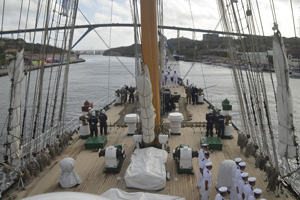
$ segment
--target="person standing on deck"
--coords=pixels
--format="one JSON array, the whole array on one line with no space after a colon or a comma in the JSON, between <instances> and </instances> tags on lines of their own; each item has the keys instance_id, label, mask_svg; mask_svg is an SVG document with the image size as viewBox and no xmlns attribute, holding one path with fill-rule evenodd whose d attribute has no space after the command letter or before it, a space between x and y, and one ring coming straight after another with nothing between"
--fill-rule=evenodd
<instances>
[{"instance_id":1,"label":"person standing on deck","mask_svg":"<svg viewBox=\"0 0 300 200\"><path fill-rule=\"evenodd\" d=\"M172 68L171 70L169 65L166 71L168 72L166 73L170 73L172 70Z\"/></svg>"},{"instance_id":2,"label":"person standing on deck","mask_svg":"<svg viewBox=\"0 0 300 200\"><path fill-rule=\"evenodd\" d=\"M204 152L207 151L208 151L208 144L202 144L202 147L199 151L198 156L198 160L199 164L204 157Z\"/></svg>"},{"instance_id":3,"label":"person standing on deck","mask_svg":"<svg viewBox=\"0 0 300 200\"><path fill-rule=\"evenodd\" d=\"M216 195L215 200L225 200L225 198L226 198L228 193L227 188L228 187L221 187L217 190L219 190L219 194Z\"/></svg>"},{"instance_id":4,"label":"person standing on deck","mask_svg":"<svg viewBox=\"0 0 300 200\"><path fill-rule=\"evenodd\" d=\"M104 108L101 112L100 117L99 115L100 127L100 133L102 137L103 133L103 128L104 130L105 137L107 134L107 114L106 116Z\"/></svg>"},{"instance_id":5,"label":"person standing on deck","mask_svg":"<svg viewBox=\"0 0 300 200\"><path fill-rule=\"evenodd\" d=\"M203 176L200 192L201 196L201 200L208 200L209 198L209 193L211 185L212 177L211 172L212 166L212 162L207 162L205 165L206 167L203 172Z\"/></svg>"},{"instance_id":6,"label":"person standing on deck","mask_svg":"<svg viewBox=\"0 0 300 200\"><path fill-rule=\"evenodd\" d=\"M253 191L253 187L254 187L256 182L256 178L255 177L252 177L248 178L248 180L249 184L246 184L244 187L243 194L241 195L246 197L243 199L248 200L249 197L254 195Z\"/></svg>"},{"instance_id":7,"label":"person standing on deck","mask_svg":"<svg viewBox=\"0 0 300 200\"><path fill-rule=\"evenodd\" d=\"M188 104L191 104L192 100L191 102L192 98L192 87L190 85L186 85L188 86L185 88L186 95L186 99Z\"/></svg>"},{"instance_id":8,"label":"person standing on deck","mask_svg":"<svg viewBox=\"0 0 300 200\"><path fill-rule=\"evenodd\" d=\"M135 90L131 85L129 89L128 88L129 94L129 103L134 103L134 94Z\"/></svg>"},{"instance_id":9,"label":"person standing on deck","mask_svg":"<svg viewBox=\"0 0 300 200\"><path fill-rule=\"evenodd\" d=\"M192 99L193 105L197 104L198 100L198 95L199 91L197 87L196 86L195 84L192 88Z\"/></svg>"},{"instance_id":10,"label":"person standing on deck","mask_svg":"<svg viewBox=\"0 0 300 200\"><path fill-rule=\"evenodd\" d=\"M171 75L169 71L166 77L167 77L167 87L170 88L171 88L172 84L171 86Z\"/></svg>"},{"instance_id":11,"label":"person standing on deck","mask_svg":"<svg viewBox=\"0 0 300 200\"><path fill-rule=\"evenodd\" d=\"M98 130L97 123L98 125L98 120L94 114L92 113L91 117L89 118L90 130L90 134L92 138L94 135L94 133L96 138L98 134Z\"/></svg>"},{"instance_id":12,"label":"person standing on deck","mask_svg":"<svg viewBox=\"0 0 300 200\"><path fill-rule=\"evenodd\" d=\"M260 198L261 194L262 194L262 190L258 188L254 189L253 192L254 194L249 196L248 200L258 200L256 199Z\"/></svg>"},{"instance_id":13,"label":"person standing on deck","mask_svg":"<svg viewBox=\"0 0 300 200\"><path fill-rule=\"evenodd\" d=\"M124 105L126 104L127 98L127 91L124 86L122 86L121 93L121 104Z\"/></svg>"},{"instance_id":14,"label":"person standing on deck","mask_svg":"<svg viewBox=\"0 0 300 200\"><path fill-rule=\"evenodd\" d=\"M222 138L223 140L224 136L225 122L225 120L226 120L224 115L223 114L222 110L221 112L220 110L220 114L217 118L218 124L218 137Z\"/></svg>"},{"instance_id":15,"label":"person standing on deck","mask_svg":"<svg viewBox=\"0 0 300 200\"><path fill-rule=\"evenodd\" d=\"M175 86L178 87L178 74L177 76L176 71L174 71L173 78L173 89Z\"/></svg>"},{"instance_id":16,"label":"person standing on deck","mask_svg":"<svg viewBox=\"0 0 300 200\"><path fill-rule=\"evenodd\" d=\"M238 195L237 191L238 181L241 180L242 180L241 174L243 173L246 167L246 163L244 162L240 162L239 165L240 168L235 171L234 180L233 186L234 186L235 199L238 199Z\"/></svg>"},{"instance_id":17,"label":"person standing on deck","mask_svg":"<svg viewBox=\"0 0 300 200\"><path fill-rule=\"evenodd\" d=\"M230 195L230 199L237 199L237 194L235 188L234 190L235 175L236 170L240 169L239 164L242 160L241 158L235 158L235 161L236 165L233 165L232 170L232 180L233 186L232 184Z\"/></svg>"},{"instance_id":18,"label":"person standing on deck","mask_svg":"<svg viewBox=\"0 0 300 200\"><path fill-rule=\"evenodd\" d=\"M207 151L204 152L204 157L202 159L199 163L199 172L197 181L198 187L201 187L201 184L205 168L205 164L208 162L210 162L209 156L210 158L210 153Z\"/></svg>"},{"instance_id":19,"label":"person standing on deck","mask_svg":"<svg viewBox=\"0 0 300 200\"><path fill-rule=\"evenodd\" d=\"M246 172L244 172L241 174L242 180L239 180L237 186L237 194L238 200L242 200L245 198L242 196L244 188L246 184L246 182L248 179L248 173Z\"/></svg>"},{"instance_id":20,"label":"person standing on deck","mask_svg":"<svg viewBox=\"0 0 300 200\"><path fill-rule=\"evenodd\" d=\"M210 134L211 137L213 137L213 128L214 116L212 112L214 111L211 109L210 109L208 114L206 114L206 121L207 119L206 130L207 130L206 132L206 136L207 138Z\"/></svg>"},{"instance_id":21,"label":"person standing on deck","mask_svg":"<svg viewBox=\"0 0 300 200\"><path fill-rule=\"evenodd\" d=\"M165 71L162 71L161 82L161 87L164 87L166 84L166 76L164 72Z\"/></svg>"}]
</instances>

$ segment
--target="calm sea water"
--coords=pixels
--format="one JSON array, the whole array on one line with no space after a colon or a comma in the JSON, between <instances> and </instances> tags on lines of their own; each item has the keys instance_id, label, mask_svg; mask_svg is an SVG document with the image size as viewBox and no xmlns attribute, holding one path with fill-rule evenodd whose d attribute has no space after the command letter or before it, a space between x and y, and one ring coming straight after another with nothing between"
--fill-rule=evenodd
<instances>
[{"instance_id":1,"label":"calm sea water","mask_svg":"<svg viewBox=\"0 0 300 200\"><path fill-rule=\"evenodd\" d=\"M113 94L115 89L120 88L123 84L135 86L135 79L128 71L135 75L134 66L135 58L119 57L126 67L122 66L116 58L97 55L81 55L87 62L74 64L70 65L70 69L67 102L67 114L68 118L76 117L81 111L81 107L86 99L91 102L95 102L103 97L106 103L110 101L107 96ZM188 79L189 84L193 83L199 87L204 88L209 87L204 91L206 99L219 108L221 108L222 101L226 98L230 101L233 106L232 116L234 124L240 125L240 118L238 111L236 92L234 88L231 69L219 66L207 65L196 63L187 75L187 73L192 65L192 62L187 62L179 61L180 75L183 78L186 74L185 84ZM10 85L8 76L0 78L0 128L1 132L5 132L6 127L4 125L8 114L9 102L9 89ZM300 83L300 79L290 79L290 86L293 94L294 114L294 123L296 127L296 133L299 135L300 113L300 93L298 88ZM276 133L277 122L277 118L274 94L269 73L265 73L265 79L268 95L273 126ZM32 106L34 91L34 87L37 74L37 71L32 71L31 88L30 92L29 111ZM50 75L50 69L48 68L45 73L45 77L43 93L47 94ZM57 68L54 67L51 80L55 78ZM274 72L273 76L276 86L276 80ZM50 89L50 98L53 93ZM45 105L45 97L42 104ZM50 83L51 87L53 87L53 82ZM30 117L27 118L30 122Z\"/></svg>"}]
</instances>

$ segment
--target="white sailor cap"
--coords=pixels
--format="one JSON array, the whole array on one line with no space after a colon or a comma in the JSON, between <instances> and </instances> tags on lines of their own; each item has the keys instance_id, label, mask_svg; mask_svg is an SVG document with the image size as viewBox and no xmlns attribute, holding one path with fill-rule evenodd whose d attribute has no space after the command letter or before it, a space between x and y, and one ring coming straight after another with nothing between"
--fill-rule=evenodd
<instances>
[{"instance_id":1,"label":"white sailor cap","mask_svg":"<svg viewBox=\"0 0 300 200\"><path fill-rule=\"evenodd\" d=\"M91 110L91 107L88 107L88 110Z\"/></svg>"},{"instance_id":2,"label":"white sailor cap","mask_svg":"<svg viewBox=\"0 0 300 200\"><path fill-rule=\"evenodd\" d=\"M240 162L242 161L242 158L235 158L235 162L239 163Z\"/></svg>"},{"instance_id":3,"label":"white sailor cap","mask_svg":"<svg viewBox=\"0 0 300 200\"><path fill-rule=\"evenodd\" d=\"M266 200L268 199L262 198L259 200Z\"/></svg>"},{"instance_id":4,"label":"white sailor cap","mask_svg":"<svg viewBox=\"0 0 300 200\"><path fill-rule=\"evenodd\" d=\"M210 155L210 152L208 151L204 151L205 156L206 155Z\"/></svg>"},{"instance_id":5,"label":"white sailor cap","mask_svg":"<svg viewBox=\"0 0 300 200\"><path fill-rule=\"evenodd\" d=\"M208 147L208 144L202 144L202 147Z\"/></svg>"},{"instance_id":6,"label":"white sailor cap","mask_svg":"<svg viewBox=\"0 0 300 200\"><path fill-rule=\"evenodd\" d=\"M257 188L252 191L256 194L261 194L262 192L262 190L258 188Z\"/></svg>"},{"instance_id":7,"label":"white sailor cap","mask_svg":"<svg viewBox=\"0 0 300 200\"><path fill-rule=\"evenodd\" d=\"M243 172L241 175L241 177L246 178L244 177L248 177L248 173L247 172Z\"/></svg>"},{"instance_id":8,"label":"white sailor cap","mask_svg":"<svg viewBox=\"0 0 300 200\"><path fill-rule=\"evenodd\" d=\"M209 113L213 113L213 110L211 109L210 108Z\"/></svg>"},{"instance_id":9,"label":"white sailor cap","mask_svg":"<svg viewBox=\"0 0 300 200\"><path fill-rule=\"evenodd\" d=\"M211 167L212 166L212 162L208 162L204 165L207 167Z\"/></svg>"},{"instance_id":10,"label":"white sailor cap","mask_svg":"<svg viewBox=\"0 0 300 200\"><path fill-rule=\"evenodd\" d=\"M221 191L222 193L227 192L227 187L221 187L218 189L220 193Z\"/></svg>"},{"instance_id":11,"label":"white sailor cap","mask_svg":"<svg viewBox=\"0 0 300 200\"><path fill-rule=\"evenodd\" d=\"M240 162L239 165L241 167L245 167L246 165L246 163L244 162Z\"/></svg>"},{"instance_id":12,"label":"white sailor cap","mask_svg":"<svg viewBox=\"0 0 300 200\"><path fill-rule=\"evenodd\" d=\"M248 181L251 182L255 182L256 180L256 178L255 177L252 177L248 178Z\"/></svg>"}]
</instances>

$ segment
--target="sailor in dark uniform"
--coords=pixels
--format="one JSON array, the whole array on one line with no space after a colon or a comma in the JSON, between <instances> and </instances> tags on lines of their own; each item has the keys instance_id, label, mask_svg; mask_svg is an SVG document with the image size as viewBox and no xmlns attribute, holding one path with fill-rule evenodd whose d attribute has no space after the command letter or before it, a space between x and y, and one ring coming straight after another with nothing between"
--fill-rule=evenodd
<instances>
[{"instance_id":1,"label":"sailor in dark uniform","mask_svg":"<svg viewBox=\"0 0 300 200\"><path fill-rule=\"evenodd\" d=\"M192 99L193 105L197 104L198 101L197 97L198 99L198 95L199 91L197 87L195 86L193 86L192 89Z\"/></svg>"},{"instance_id":2,"label":"sailor in dark uniform","mask_svg":"<svg viewBox=\"0 0 300 200\"><path fill-rule=\"evenodd\" d=\"M135 90L131 85L129 89L128 88L129 94L129 103L134 103L134 94Z\"/></svg>"},{"instance_id":3,"label":"sailor in dark uniform","mask_svg":"<svg viewBox=\"0 0 300 200\"><path fill-rule=\"evenodd\" d=\"M219 194L216 195L215 200L225 200L225 199L227 196L228 192L227 191L227 187L221 187L217 190L219 190Z\"/></svg>"},{"instance_id":4,"label":"sailor in dark uniform","mask_svg":"<svg viewBox=\"0 0 300 200\"><path fill-rule=\"evenodd\" d=\"M210 110L208 114L206 114L207 125L206 126L207 133L206 131L206 136L207 138L210 134L211 137L213 137L213 130L214 116L212 112L214 111L211 109Z\"/></svg>"},{"instance_id":5,"label":"sailor in dark uniform","mask_svg":"<svg viewBox=\"0 0 300 200\"><path fill-rule=\"evenodd\" d=\"M92 138L93 137L95 133L96 138L98 134L98 129L97 127L98 121L97 117L93 114L92 114L89 119L90 130L90 134Z\"/></svg>"},{"instance_id":6,"label":"sailor in dark uniform","mask_svg":"<svg viewBox=\"0 0 300 200\"><path fill-rule=\"evenodd\" d=\"M107 134L107 115L105 114L105 110L102 110L100 116L99 115L100 127L100 132L102 137L103 133L103 128L104 130L105 137Z\"/></svg>"},{"instance_id":7,"label":"sailor in dark uniform","mask_svg":"<svg viewBox=\"0 0 300 200\"><path fill-rule=\"evenodd\" d=\"M226 120L224 115L223 115L222 111L221 111L219 116L217 117L218 125L218 137L222 138L223 140L224 136L225 122L225 120Z\"/></svg>"}]
</instances>

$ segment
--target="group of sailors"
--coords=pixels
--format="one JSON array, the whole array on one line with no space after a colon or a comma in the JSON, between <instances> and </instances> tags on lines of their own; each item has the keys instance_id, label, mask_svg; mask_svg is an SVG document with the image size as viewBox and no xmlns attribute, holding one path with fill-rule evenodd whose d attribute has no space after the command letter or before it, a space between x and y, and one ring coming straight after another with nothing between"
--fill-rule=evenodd
<instances>
[{"instance_id":1,"label":"group of sailors","mask_svg":"<svg viewBox=\"0 0 300 200\"><path fill-rule=\"evenodd\" d=\"M98 135L98 122L100 122L100 133L102 137L103 133L104 133L105 137L107 134L107 116L104 109L102 109L98 118L96 116L93 111L89 107L89 111L87 115L87 119L89 123L90 131L90 136L93 137L95 135L96 138Z\"/></svg>"},{"instance_id":2,"label":"group of sailors","mask_svg":"<svg viewBox=\"0 0 300 200\"><path fill-rule=\"evenodd\" d=\"M192 84L191 85L187 85L185 88L186 98L188 104L194 104L192 105L198 104L198 96L203 94L203 90L201 88L197 88L197 86Z\"/></svg>"},{"instance_id":3,"label":"group of sailors","mask_svg":"<svg viewBox=\"0 0 300 200\"><path fill-rule=\"evenodd\" d=\"M178 75L175 70L172 76L171 74L172 68L171 70L169 66L166 70L166 75L164 71L162 71L161 83L161 87L166 87L171 88L171 87L175 88L173 87L178 87ZM173 78L173 83L172 81Z\"/></svg>"},{"instance_id":4,"label":"group of sailors","mask_svg":"<svg viewBox=\"0 0 300 200\"><path fill-rule=\"evenodd\" d=\"M116 95L116 96L121 97L121 105L125 105L127 103L127 99L130 101L128 102L130 103L134 103L134 96L135 88L131 86L129 87L126 85L122 86L121 87L121 88L115 91ZM129 100L128 98L128 94L129 96Z\"/></svg>"},{"instance_id":5,"label":"group of sailors","mask_svg":"<svg viewBox=\"0 0 300 200\"><path fill-rule=\"evenodd\" d=\"M206 137L211 136L209 137L213 137L213 129L215 124L216 132L218 136L219 137L223 139L224 138L225 126L226 121L226 117L224 116L222 111L219 112L219 115L217 115L216 111L214 114L212 109L210 109L208 114L206 114L206 122L207 120L206 129Z\"/></svg>"},{"instance_id":6,"label":"group of sailors","mask_svg":"<svg viewBox=\"0 0 300 200\"><path fill-rule=\"evenodd\" d=\"M256 178L254 177L249 177L248 179L249 174L245 171L246 167L246 163L242 162L242 158L237 158L234 160L236 164L232 168L232 179L233 183L230 192L227 187L221 187L218 189L220 193L216 195L215 200L225 200L225 198L229 196L233 200L256 200L260 198L262 190L258 188L254 189ZM201 200L209 200L209 193L211 186L212 179L211 170L213 165L210 159L210 153L208 150L208 144L202 144L202 148L199 151L198 157L199 167L199 171L197 181L198 187L200 188ZM259 199L262 200L264 199Z\"/></svg>"}]
</instances>

